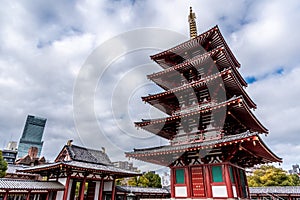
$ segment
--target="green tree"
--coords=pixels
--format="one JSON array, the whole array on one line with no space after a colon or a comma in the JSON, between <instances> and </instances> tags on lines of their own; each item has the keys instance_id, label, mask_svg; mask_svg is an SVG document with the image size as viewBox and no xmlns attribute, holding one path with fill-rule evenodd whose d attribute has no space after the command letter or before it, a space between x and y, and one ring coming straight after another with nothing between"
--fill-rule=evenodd
<instances>
[{"instance_id":1,"label":"green tree","mask_svg":"<svg viewBox=\"0 0 300 200\"><path fill-rule=\"evenodd\" d=\"M0 153L0 178L3 178L6 174L7 166L7 162L3 159L2 152L1 150Z\"/></svg>"},{"instance_id":2,"label":"green tree","mask_svg":"<svg viewBox=\"0 0 300 200\"><path fill-rule=\"evenodd\" d=\"M295 186L300 185L300 181L299 176L295 174L291 175L287 173L287 172L280 168L276 168L275 166L270 165L262 165L261 167L253 172L253 175L247 177L249 187L253 187L274 186Z\"/></svg>"},{"instance_id":3,"label":"green tree","mask_svg":"<svg viewBox=\"0 0 300 200\"><path fill-rule=\"evenodd\" d=\"M148 181L148 187L162 188L160 187L162 187L161 183L161 179L159 175L151 172L147 172L147 173L143 175Z\"/></svg>"},{"instance_id":4,"label":"green tree","mask_svg":"<svg viewBox=\"0 0 300 200\"><path fill-rule=\"evenodd\" d=\"M153 187L160 188L162 187L161 183L161 179L158 174L153 173L151 172L147 172L141 176L133 177L129 179L128 184L128 185L132 186L149 187Z\"/></svg>"}]
</instances>

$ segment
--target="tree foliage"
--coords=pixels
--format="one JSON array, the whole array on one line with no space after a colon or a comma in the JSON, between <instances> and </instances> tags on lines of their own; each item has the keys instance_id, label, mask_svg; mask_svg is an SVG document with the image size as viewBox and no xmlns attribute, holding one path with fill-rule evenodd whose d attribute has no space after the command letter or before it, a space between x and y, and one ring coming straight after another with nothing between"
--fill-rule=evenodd
<instances>
[{"instance_id":1,"label":"tree foliage","mask_svg":"<svg viewBox=\"0 0 300 200\"><path fill-rule=\"evenodd\" d=\"M1 150L0 153L0 178L3 178L6 174L7 166L7 162L3 159L2 152Z\"/></svg>"},{"instance_id":2,"label":"tree foliage","mask_svg":"<svg viewBox=\"0 0 300 200\"><path fill-rule=\"evenodd\" d=\"M149 187L161 188L162 187L161 183L161 179L159 175L152 172L147 172L141 176L133 177L128 180L128 185L131 186Z\"/></svg>"},{"instance_id":3,"label":"tree foliage","mask_svg":"<svg viewBox=\"0 0 300 200\"><path fill-rule=\"evenodd\" d=\"M298 175L294 174L288 174L287 172L280 168L276 168L275 166L263 165L261 167L253 172L253 175L247 177L248 181L248 185L251 187L275 186L296 186L300 185L300 180Z\"/></svg>"}]
</instances>

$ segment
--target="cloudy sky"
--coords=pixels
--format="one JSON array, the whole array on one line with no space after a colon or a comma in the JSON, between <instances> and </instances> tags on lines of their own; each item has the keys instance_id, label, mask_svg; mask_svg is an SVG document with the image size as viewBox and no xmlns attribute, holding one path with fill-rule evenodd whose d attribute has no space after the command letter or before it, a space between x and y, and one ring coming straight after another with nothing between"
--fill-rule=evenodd
<instances>
[{"instance_id":1,"label":"cloudy sky","mask_svg":"<svg viewBox=\"0 0 300 200\"><path fill-rule=\"evenodd\" d=\"M113 161L125 159L123 152L138 148L167 144L166 141L135 128L133 122L142 118L156 117L156 110L141 101L140 96L161 91L146 79L146 75L161 69L150 60L149 56L175 44L186 40L188 36L188 27L187 18L189 7L193 6L197 19L198 34L218 24L223 35L242 66L240 71L249 83L247 91L258 106L255 114L271 133L266 137L262 136L267 145L279 156L283 158L283 167L288 170L291 165L300 162L300 147L299 138L300 122L298 114L300 110L300 77L300 44L299 40L300 2L296 0L283 1L243 0L224 1L220 0L182 1L166 0L154 0L76 1L72 0L56 1L16 1L2 0L0 10L0 139L0 148L4 148L9 141L20 139L27 114L48 118L44 136L44 148L42 154L49 160L53 160L68 139L73 139L74 143L100 149L104 147ZM149 165L145 163L135 163L143 170L149 169ZM165 35L157 41L156 32Z\"/></svg>"}]
</instances>

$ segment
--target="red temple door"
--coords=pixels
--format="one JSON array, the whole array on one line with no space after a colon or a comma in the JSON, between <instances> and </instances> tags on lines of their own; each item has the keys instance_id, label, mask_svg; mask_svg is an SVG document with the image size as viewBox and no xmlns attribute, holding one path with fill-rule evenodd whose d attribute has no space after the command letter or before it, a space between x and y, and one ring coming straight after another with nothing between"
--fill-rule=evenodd
<instances>
[{"instance_id":1,"label":"red temple door","mask_svg":"<svg viewBox=\"0 0 300 200\"><path fill-rule=\"evenodd\" d=\"M90 200L94 200L95 193L96 183L94 182L89 182L88 185L87 194L87 198L85 199Z\"/></svg>"},{"instance_id":2,"label":"red temple door","mask_svg":"<svg viewBox=\"0 0 300 200\"><path fill-rule=\"evenodd\" d=\"M201 166L197 166L199 167L193 167L191 168L192 186L192 196L197 197L205 197L205 189L204 182L203 171L203 167Z\"/></svg>"}]
</instances>

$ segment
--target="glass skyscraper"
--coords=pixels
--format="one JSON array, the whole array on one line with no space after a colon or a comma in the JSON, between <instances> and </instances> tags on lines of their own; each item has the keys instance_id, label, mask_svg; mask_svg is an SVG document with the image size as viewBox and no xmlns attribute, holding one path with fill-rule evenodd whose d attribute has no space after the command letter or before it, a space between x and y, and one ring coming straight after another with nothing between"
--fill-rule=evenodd
<instances>
[{"instance_id":1,"label":"glass skyscraper","mask_svg":"<svg viewBox=\"0 0 300 200\"><path fill-rule=\"evenodd\" d=\"M16 157L20 158L26 156L28 153L28 149L33 146L38 148L38 155L36 156L40 157L40 154L42 150L43 143L42 138L46 121L46 119L34 116L28 115L27 118L23 132L22 136L19 142L18 151L18 156Z\"/></svg>"}]
</instances>

